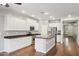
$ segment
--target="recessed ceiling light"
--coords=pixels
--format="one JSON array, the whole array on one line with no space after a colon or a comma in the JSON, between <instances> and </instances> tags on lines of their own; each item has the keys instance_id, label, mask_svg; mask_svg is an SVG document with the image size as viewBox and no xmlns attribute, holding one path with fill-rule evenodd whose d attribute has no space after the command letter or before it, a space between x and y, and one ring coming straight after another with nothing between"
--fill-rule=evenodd
<instances>
[{"instance_id":1,"label":"recessed ceiling light","mask_svg":"<svg viewBox=\"0 0 79 59\"><path fill-rule=\"evenodd\" d=\"M48 15L48 12L44 11L39 13L42 13L40 14Z\"/></svg>"},{"instance_id":2,"label":"recessed ceiling light","mask_svg":"<svg viewBox=\"0 0 79 59\"><path fill-rule=\"evenodd\" d=\"M30 15L33 17L35 17L35 15Z\"/></svg>"},{"instance_id":3,"label":"recessed ceiling light","mask_svg":"<svg viewBox=\"0 0 79 59\"><path fill-rule=\"evenodd\" d=\"M53 20L57 19L53 17Z\"/></svg>"},{"instance_id":4,"label":"recessed ceiling light","mask_svg":"<svg viewBox=\"0 0 79 59\"><path fill-rule=\"evenodd\" d=\"M50 17L50 19L54 17L50 16L49 19Z\"/></svg>"},{"instance_id":5,"label":"recessed ceiling light","mask_svg":"<svg viewBox=\"0 0 79 59\"><path fill-rule=\"evenodd\" d=\"M23 11L22 9L22 13L25 13L24 9Z\"/></svg>"},{"instance_id":6,"label":"recessed ceiling light","mask_svg":"<svg viewBox=\"0 0 79 59\"><path fill-rule=\"evenodd\" d=\"M40 20L42 18L37 18Z\"/></svg>"},{"instance_id":7,"label":"recessed ceiling light","mask_svg":"<svg viewBox=\"0 0 79 59\"><path fill-rule=\"evenodd\" d=\"M71 13L70 15L69 13L68 17L72 17Z\"/></svg>"},{"instance_id":8,"label":"recessed ceiling light","mask_svg":"<svg viewBox=\"0 0 79 59\"><path fill-rule=\"evenodd\" d=\"M49 17L49 18L54 20L56 19L52 16Z\"/></svg>"},{"instance_id":9,"label":"recessed ceiling light","mask_svg":"<svg viewBox=\"0 0 79 59\"><path fill-rule=\"evenodd\" d=\"M55 18L51 16L50 19L55 20L57 18Z\"/></svg>"},{"instance_id":10,"label":"recessed ceiling light","mask_svg":"<svg viewBox=\"0 0 79 59\"><path fill-rule=\"evenodd\" d=\"M48 13L46 12L43 14L48 15Z\"/></svg>"}]
</instances>

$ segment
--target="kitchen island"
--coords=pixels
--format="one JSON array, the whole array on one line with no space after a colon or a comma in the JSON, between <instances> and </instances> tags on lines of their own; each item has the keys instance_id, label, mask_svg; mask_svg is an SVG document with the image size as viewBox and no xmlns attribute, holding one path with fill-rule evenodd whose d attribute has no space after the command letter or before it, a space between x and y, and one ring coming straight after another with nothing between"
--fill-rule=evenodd
<instances>
[{"instance_id":1,"label":"kitchen island","mask_svg":"<svg viewBox=\"0 0 79 59\"><path fill-rule=\"evenodd\" d=\"M56 44L55 37L46 37L48 38L44 37L38 36L40 37L35 37L35 50L38 52L46 53L52 49L54 47L55 47Z\"/></svg>"}]
</instances>

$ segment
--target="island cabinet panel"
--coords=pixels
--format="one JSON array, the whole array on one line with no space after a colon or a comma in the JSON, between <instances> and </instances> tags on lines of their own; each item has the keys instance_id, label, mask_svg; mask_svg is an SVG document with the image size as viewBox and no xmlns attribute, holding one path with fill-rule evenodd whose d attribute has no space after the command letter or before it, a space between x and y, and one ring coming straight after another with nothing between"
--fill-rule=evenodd
<instances>
[{"instance_id":1,"label":"island cabinet panel","mask_svg":"<svg viewBox=\"0 0 79 59\"><path fill-rule=\"evenodd\" d=\"M52 49L55 45L56 44L54 36L53 38L42 38L36 37L35 40L35 50L38 52L46 53L51 50L51 47Z\"/></svg>"}]
</instances>

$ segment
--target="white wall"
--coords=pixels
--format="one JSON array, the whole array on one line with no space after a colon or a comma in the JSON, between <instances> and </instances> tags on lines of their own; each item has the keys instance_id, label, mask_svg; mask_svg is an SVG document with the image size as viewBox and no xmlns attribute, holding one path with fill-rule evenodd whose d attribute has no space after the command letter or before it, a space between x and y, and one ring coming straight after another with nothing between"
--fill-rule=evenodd
<instances>
[{"instance_id":1,"label":"white wall","mask_svg":"<svg viewBox=\"0 0 79 59\"><path fill-rule=\"evenodd\" d=\"M78 36L77 40L78 46L79 44L79 19L78 21L78 32L77 36L78 34L77 38Z\"/></svg>"},{"instance_id":2,"label":"white wall","mask_svg":"<svg viewBox=\"0 0 79 59\"><path fill-rule=\"evenodd\" d=\"M39 31L41 34L41 36L46 37L49 35L47 34L48 28L48 21L39 21Z\"/></svg>"},{"instance_id":3,"label":"white wall","mask_svg":"<svg viewBox=\"0 0 79 59\"><path fill-rule=\"evenodd\" d=\"M57 30L61 30L61 29L60 25L61 26L60 22L55 22L57 23L50 23L49 26L52 27L57 27Z\"/></svg>"},{"instance_id":4,"label":"white wall","mask_svg":"<svg viewBox=\"0 0 79 59\"><path fill-rule=\"evenodd\" d=\"M4 17L2 16L0 16L0 52L3 51L4 47L4 39L3 35L4 27Z\"/></svg>"},{"instance_id":5,"label":"white wall","mask_svg":"<svg viewBox=\"0 0 79 59\"><path fill-rule=\"evenodd\" d=\"M39 23L35 20L29 18L28 17L26 21L27 25L27 27L30 31L30 26L34 26L35 27L35 31L38 31L39 29Z\"/></svg>"}]
</instances>

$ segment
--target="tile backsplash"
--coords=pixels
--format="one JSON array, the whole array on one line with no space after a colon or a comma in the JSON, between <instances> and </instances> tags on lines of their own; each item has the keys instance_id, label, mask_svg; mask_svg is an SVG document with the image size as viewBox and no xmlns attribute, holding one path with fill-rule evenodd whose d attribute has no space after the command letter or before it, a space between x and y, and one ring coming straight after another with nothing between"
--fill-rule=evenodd
<instances>
[{"instance_id":1,"label":"tile backsplash","mask_svg":"<svg viewBox=\"0 0 79 59\"><path fill-rule=\"evenodd\" d=\"M8 36L17 35L24 35L29 33L29 31L5 31L4 34L4 36Z\"/></svg>"}]
</instances>

